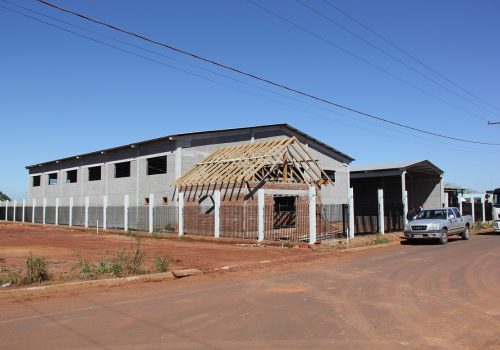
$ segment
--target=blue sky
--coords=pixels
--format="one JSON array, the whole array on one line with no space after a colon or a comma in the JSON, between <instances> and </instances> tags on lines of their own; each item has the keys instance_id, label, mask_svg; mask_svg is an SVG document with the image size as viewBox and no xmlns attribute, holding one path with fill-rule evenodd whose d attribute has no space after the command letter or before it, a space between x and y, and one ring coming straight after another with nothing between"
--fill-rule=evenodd
<instances>
[{"instance_id":1,"label":"blue sky","mask_svg":"<svg viewBox=\"0 0 500 350\"><path fill-rule=\"evenodd\" d=\"M0 190L18 199L28 196L26 165L175 133L286 122L333 146L356 159L353 165L428 159L445 171L446 181L481 191L500 186L500 146L473 145L423 135L372 120L250 80L57 11L32 0L16 1L19 5L93 31L158 53L149 52L30 13L0 0L1 5L155 60L151 61L69 33L0 8L1 57L0 72L0 109L2 138ZM304 31L243 0L193 1L53 1L57 4L155 39L313 94L401 123L455 137L500 144L500 125L488 126L486 120L500 121L500 111L467 94L407 57L335 10L322 0L307 0L308 5L475 103L471 103L419 75L294 1L252 0L309 31ZM499 109L500 38L500 3L494 0L468 1L364 1L328 0L440 73ZM340 50L339 46L370 62L366 63Z\"/></svg>"}]
</instances>

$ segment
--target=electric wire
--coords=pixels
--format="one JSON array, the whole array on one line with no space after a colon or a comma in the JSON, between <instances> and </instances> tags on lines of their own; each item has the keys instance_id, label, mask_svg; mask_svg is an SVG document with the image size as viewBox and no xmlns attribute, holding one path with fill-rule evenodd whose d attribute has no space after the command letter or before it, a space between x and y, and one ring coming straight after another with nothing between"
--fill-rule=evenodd
<instances>
[{"instance_id":1,"label":"electric wire","mask_svg":"<svg viewBox=\"0 0 500 350\"><path fill-rule=\"evenodd\" d=\"M281 105L310 114L317 117L342 125L385 137L390 137L394 139L398 139L403 142L415 144L415 143L405 138L378 132L371 129L366 129L350 123L341 122L324 115L306 110L272 99L238 88L201 76L197 74L180 69L164 63L109 44L72 31L33 17L1 5L0 7L15 13L50 26L92 41L147 60L198 78L204 79L213 83L245 93ZM166 58L173 59L170 57L126 42L73 24L44 14L10 2L6 0L0 0L23 9L65 24L129 45L133 47L139 48ZM299 100L289 96L267 89L215 72L181 61L174 59L176 61L223 77L261 89L268 92L274 93L280 96L288 98L300 103L305 103L310 106L334 113L338 115L344 115L344 114L324 107L318 106L308 102ZM495 151L491 152L480 150L458 148L445 142L434 139L430 141L439 143L445 145L445 149L458 150L462 152L483 153L496 153ZM396 131L385 127L371 123L365 120L360 120L361 122L392 131ZM411 134L411 136L427 139L423 136ZM429 146L428 144L422 143L416 143L422 146ZM402 132L402 130L397 131Z\"/></svg>"},{"instance_id":2,"label":"electric wire","mask_svg":"<svg viewBox=\"0 0 500 350\"><path fill-rule=\"evenodd\" d=\"M301 0L294 0L298 3L312 12L321 17L357 38L376 50L399 63L415 73L453 94L475 106L489 113L495 114L496 112L491 111L490 109L486 108L467 97L461 94L456 92L445 85L434 79L428 75L413 67L384 49L371 42L371 41L364 38L343 25L339 23L329 16L319 11L310 5ZM473 116L484 121L488 121L488 119L474 114Z\"/></svg>"},{"instance_id":3,"label":"electric wire","mask_svg":"<svg viewBox=\"0 0 500 350\"><path fill-rule=\"evenodd\" d=\"M344 10L341 9L333 4L328 0L324 0L322 1L356 23L385 42L391 46L404 54L427 69L440 77L456 87L466 93L494 109L500 112L500 108L486 101L480 97L447 77L418 58L402 48L381 34L367 26Z\"/></svg>"},{"instance_id":4,"label":"electric wire","mask_svg":"<svg viewBox=\"0 0 500 350\"><path fill-rule=\"evenodd\" d=\"M269 14L295 27L324 42L329 45L334 47L348 55L362 62L404 84L411 87L420 92L436 99L462 112L482 120L487 121L485 118L478 115L459 106L416 85L411 82L372 62L343 47L320 35L306 28L305 27L290 20L252 0L245 0L249 3Z\"/></svg>"},{"instance_id":5,"label":"electric wire","mask_svg":"<svg viewBox=\"0 0 500 350\"><path fill-rule=\"evenodd\" d=\"M116 26L61 7L44 0L35 0L38 2L64 12L68 13L86 20L112 29L119 32L133 36L140 39L166 48L173 51L216 66L254 79L286 90L345 110L370 118L417 132L430 135L441 138L448 139L460 142L494 146L500 146L500 143L493 143L466 139L445 135L411 126L390 120L386 118L358 110L354 108L320 97L311 94L265 78L256 75L228 65L173 46L144 36L121 28Z\"/></svg>"}]
</instances>

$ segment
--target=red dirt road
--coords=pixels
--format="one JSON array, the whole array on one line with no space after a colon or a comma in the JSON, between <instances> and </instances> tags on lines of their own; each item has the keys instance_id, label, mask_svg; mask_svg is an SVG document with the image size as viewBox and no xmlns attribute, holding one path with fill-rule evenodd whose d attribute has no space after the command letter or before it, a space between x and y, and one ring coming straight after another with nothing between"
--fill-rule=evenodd
<instances>
[{"instance_id":1,"label":"red dirt road","mask_svg":"<svg viewBox=\"0 0 500 350\"><path fill-rule=\"evenodd\" d=\"M0 319L1 349L43 348L66 349L70 348L185 349L207 348L212 349L316 348L321 349L496 349L500 348L500 235L477 235L469 241L452 240L445 246L429 244L405 245L366 251L341 257L327 254L318 260L271 267L265 270L243 271L236 274L210 275L158 283L132 284L122 288L92 289L45 298L12 302L2 301Z\"/></svg>"}]
</instances>

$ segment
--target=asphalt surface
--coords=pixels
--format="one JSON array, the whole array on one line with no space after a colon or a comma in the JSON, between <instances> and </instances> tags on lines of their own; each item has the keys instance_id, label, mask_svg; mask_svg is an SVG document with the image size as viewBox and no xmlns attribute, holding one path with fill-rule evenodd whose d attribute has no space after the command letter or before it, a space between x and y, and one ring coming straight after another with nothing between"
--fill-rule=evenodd
<instances>
[{"instance_id":1,"label":"asphalt surface","mask_svg":"<svg viewBox=\"0 0 500 350\"><path fill-rule=\"evenodd\" d=\"M197 277L162 283L148 283L104 290L84 290L71 295L59 295L54 297L2 303L0 307L0 349L66 349L70 348L171 349L294 349L331 348L363 349L500 349L500 235L471 236L471 241L452 240L445 246L432 244L404 245L359 252L342 258L332 256L307 264L292 264L275 269L230 273L222 275Z\"/></svg>"}]
</instances>

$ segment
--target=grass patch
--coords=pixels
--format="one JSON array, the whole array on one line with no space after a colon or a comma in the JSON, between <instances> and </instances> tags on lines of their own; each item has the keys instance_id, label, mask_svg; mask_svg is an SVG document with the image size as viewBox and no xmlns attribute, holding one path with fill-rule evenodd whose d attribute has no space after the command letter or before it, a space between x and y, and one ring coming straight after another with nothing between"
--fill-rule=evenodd
<instances>
[{"instance_id":1,"label":"grass patch","mask_svg":"<svg viewBox=\"0 0 500 350\"><path fill-rule=\"evenodd\" d=\"M386 244L390 242L390 240L386 237L382 235L379 235L373 240L365 242L365 246L370 246L375 245Z\"/></svg>"},{"instance_id":2,"label":"grass patch","mask_svg":"<svg viewBox=\"0 0 500 350\"><path fill-rule=\"evenodd\" d=\"M173 261L171 257L167 256L162 256L156 255L155 258L155 264L156 272L160 273L167 272L172 261Z\"/></svg>"},{"instance_id":3,"label":"grass patch","mask_svg":"<svg viewBox=\"0 0 500 350\"><path fill-rule=\"evenodd\" d=\"M24 268L18 269L13 269L3 266L0 270L0 285L12 285L16 286L27 285L35 283L40 283L44 281L50 280L50 273L49 273L46 260L41 257L36 256L30 253L25 262Z\"/></svg>"}]
</instances>

